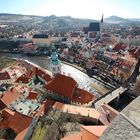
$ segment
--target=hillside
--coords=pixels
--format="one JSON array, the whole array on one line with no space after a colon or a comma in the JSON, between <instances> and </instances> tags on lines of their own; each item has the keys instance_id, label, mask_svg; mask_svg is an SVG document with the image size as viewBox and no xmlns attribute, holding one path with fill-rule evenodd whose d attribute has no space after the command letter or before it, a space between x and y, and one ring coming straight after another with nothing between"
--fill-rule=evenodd
<instances>
[{"instance_id":1,"label":"hillside","mask_svg":"<svg viewBox=\"0 0 140 140\"><path fill-rule=\"evenodd\" d=\"M58 17L54 15L48 16L39 16L29 15L11 14L0 14L0 24L3 25L22 25L26 28L27 27L32 27L37 30L44 31L44 30L55 31L68 31L72 30L79 29L84 26L88 26L90 22L92 22L96 20L88 19L83 19L73 18L69 16L64 16Z\"/></svg>"},{"instance_id":2,"label":"hillside","mask_svg":"<svg viewBox=\"0 0 140 140\"><path fill-rule=\"evenodd\" d=\"M109 17L104 19L104 20L106 23L115 24L123 24L121 23L125 24L138 23L139 22L140 24L140 19L128 19L130 18L126 19L121 17L115 16L111 16Z\"/></svg>"},{"instance_id":3,"label":"hillside","mask_svg":"<svg viewBox=\"0 0 140 140\"><path fill-rule=\"evenodd\" d=\"M80 29L85 26L88 26L90 22L93 22L98 20L91 19L87 19L73 18L69 16L63 16L59 17L54 15L48 16L41 16L29 15L13 14L9 14L1 13L0 16L0 25L19 25L15 27L14 26L14 30L19 29L19 27L23 26L24 30L33 28L36 30L43 31L47 30L48 31L71 31L75 30ZM104 19L104 23L111 24L126 24L128 25L133 23L140 24L140 19L125 19L120 17L114 16L112 16Z\"/></svg>"}]
</instances>

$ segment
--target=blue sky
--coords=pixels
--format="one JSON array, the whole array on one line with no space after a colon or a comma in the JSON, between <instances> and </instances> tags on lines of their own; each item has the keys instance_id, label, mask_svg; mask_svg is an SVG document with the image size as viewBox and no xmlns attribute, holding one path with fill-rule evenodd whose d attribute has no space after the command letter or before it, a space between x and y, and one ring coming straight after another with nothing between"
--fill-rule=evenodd
<instances>
[{"instance_id":1,"label":"blue sky","mask_svg":"<svg viewBox=\"0 0 140 140\"><path fill-rule=\"evenodd\" d=\"M110 15L115 15L120 16L126 18L140 18L140 0L0 0L0 13L14 13L18 14L37 15L47 16L49 15L66 16L70 15L69 16L80 18L83 18L100 19L103 12L105 17L112 16Z\"/></svg>"}]
</instances>

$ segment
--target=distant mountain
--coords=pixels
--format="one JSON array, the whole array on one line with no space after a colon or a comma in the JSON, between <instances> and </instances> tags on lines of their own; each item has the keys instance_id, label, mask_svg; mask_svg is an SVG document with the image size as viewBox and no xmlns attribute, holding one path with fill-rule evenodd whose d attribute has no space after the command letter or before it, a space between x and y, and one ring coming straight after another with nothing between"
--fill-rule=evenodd
<instances>
[{"instance_id":1,"label":"distant mountain","mask_svg":"<svg viewBox=\"0 0 140 140\"><path fill-rule=\"evenodd\" d=\"M30 23L34 23L38 22L36 23L40 22L42 23L55 22L53 21L58 22L62 22L68 24L70 22L76 22L77 25L77 23L80 24L86 24L88 23L89 25L89 22L95 21L97 20L87 19L83 19L73 18L69 16L64 16L58 17L54 15L48 16L42 16L28 15L14 14L4 13L0 13L0 23L13 23L11 22L15 23L22 22L28 21L26 22L30 21Z\"/></svg>"},{"instance_id":2,"label":"distant mountain","mask_svg":"<svg viewBox=\"0 0 140 140\"><path fill-rule=\"evenodd\" d=\"M140 22L140 19L132 19L134 18L130 19L129 18L127 19L121 17L115 16L111 16L109 17L104 19L104 22L112 24L127 24Z\"/></svg>"},{"instance_id":3,"label":"distant mountain","mask_svg":"<svg viewBox=\"0 0 140 140\"><path fill-rule=\"evenodd\" d=\"M115 16L111 16L109 17L104 19L104 20L106 23L110 23L115 24L124 23L128 22L128 20L121 17Z\"/></svg>"},{"instance_id":4,"label":"distant mountain","mask_svg":"<svg viewBox=\"0 0 140 140\"><path fill-rule=\"evenodd\" d=\"M27 22L35 22L42 21L42 18L44 17L38 16L28 15L14 14L4 13L0 13L0 23L12 23Z\"/></svg>"},{"instance_id":5,"label":"distant mountain","mask_svg":"<svg viewBox=\"0 0 140 140\"><path fill-rule=\"evenodd\" d=\"M65 31L79 29L84 26L88 26L90 22L93 22L97 20L87 19L85 19L73 18L69 16L64 16L58 17L54 15L48 16L41 16L29 15L13 14L9 14L1 13L0 16L0 24L20 24L29 26L30 25L35 25L37 29L44 31L42 30L61 31Z\"/></svg>"},{"instance_id":6,"label":"distant mountain","mask_svg":"<svg viewBox=\"0 0 140 140\"><path fill-rule=\"evenodd\" d=\"M140 22L140 18L128 18L128 20L135 21L136 21Z\"/></svg>"},{"instance_id":7,"label":"distant mountain","mask_svg":"<svg viewBox=\"0 0 140 140\"><path fill-rule=\"evenodd\" d=\"M25 24L25 29L30 26L30 27L35 29L38 30L43 31L47 30L52 31L69 31L77 29L79 29L84 26L88 26L90 22L97 22L97 20L91 19L85 19L73 18L69 16L63 16L59 17L54 15L48 16L42 16L28 15L14 14L4 13L0 13L0 24L22 25L24 26ZM118 24L124 24L139 23L140 25L140 19L125 19L120 17L114 16L110 16L112 17L105 18L104 21L105 23Z\"/></svg>"}]
</instances>

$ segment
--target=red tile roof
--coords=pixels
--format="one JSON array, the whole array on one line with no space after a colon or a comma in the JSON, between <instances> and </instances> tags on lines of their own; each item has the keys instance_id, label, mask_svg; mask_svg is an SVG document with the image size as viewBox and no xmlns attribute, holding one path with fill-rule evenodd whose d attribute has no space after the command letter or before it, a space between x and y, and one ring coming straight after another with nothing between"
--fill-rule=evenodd
<instances>
[{"instance_id":1,"label":"red tile roof","mask_svg":"<svg viewBox=\"0 0 140 140\"><path fill-rule=\"evenodd\" d=\"M22 131L16 136L15 140L23 140L29 128L28 126L27 128Z\"/></svg>"},{"instance_id":2,"label":"red tile roof","mask_svg":"<svg viewBox=\"0 0 140 140\"><path fill-rule=\"evenodd\" d=\"M4 104L8 105L21 96L21 95L14 87L13 89L8 91L4 92L4 94L1 98L1 100Z\"/></svg>"},{"instance_id":3,"label":"red tile roof","mask_svg":"<svg viewBox=\"0 0 140 140\"><path fill-rule=\"evenodd\" d=\"M45 85L45 88L48 90L52 91L61 95L67 97L71 99L73 95L74 90L77 84L77 82L72 78L64 75L58 74L57 74L54 79Z\"/></svg>"},{"instance_id":4,"label":"red tile roof","mask_svg":"<svg viewBox=\"0 0 140 140\"><path fill-rule=\"evenodd\" d=\"M30 91L28 97L26 98L32 100L33 99L37 99L38 93L37 93Z\"/></svg>"},{"instance_id":5,"label":"red tile roof","mask_svg":"<svg viewBox=\"0 0 140 140\"><path fill-rule=\"evenodd\" d=\"M48 74L44 71L38 68L35 69L37 70L35 70L37 75L41 77L43 79L48 82L52 80L50 75Z\"/></svg>"},{"instance_id":6,"label":"red tile roof","mask_svg":"<svg viewBox=\"0 0 140 140\"><path fill-rule=\"evenodd\" d=\"M53 108L60 110L62 110L64 112L69 113L74 115L78 115L79 117L79 115L85 117L89 117L89 119L91 119L96 122L97 122L97 121L100 117L100 113L93 108L84 107L72 105L60 103L61 102L56 102L53 106Z\"/></svg>"},{"instance_id":7,"label":"red tile roof","mask_svg":"<svg viewBox=\"0 0 140 140\"><path fill-rule=\"evenodd\" d=\"M140 48L139 47L137 48L132 49L134 50L129 50L129 52L133 57L138 58L140 55Z\"/></svg>"},{"instance_id":8,"label":"red tile roof","mask_svg":"<svg viewBox=\"0 0 140 140\"><path fill-rule=\"evenodd\" d=\"M62 109L64 106L64 104L59 102L55 102L55 105L54 103L53 107L58 110L62 110Z\"/></svg>"},{"instance_id":9,"label":"red tile roof","mask_svg":"<svg viewBox=\"0 0 140 140\"><path fill-rule=\"evenodd\" d=\"M8 109L5 109L2 113L1 117L3 118L0 122L0 128L6 128L8 127L13 129L17 134L21 132L25 129L28 128L32 120L32 118L21 114L17 112L13 112Z\"/></svg>"},{"instance_id":10,"label":"red tile roof","mask_svg":"<svg viewBox=\"0 0 140 140\"><path fill-rule=\"evenodd\" d=\"M26 73L20 76L16 81L16 82L20 82L21 81L23 83L29 83L32 79L32 78L35 74L36 73L32 70L31 70Z\"/></svg>"},{"instance_id":11,"label":"red tile roof","mask_svg":"<svg viewBox=\"0 0 140 140\"><path fill-rule=\"evenodd\" d=\"M94 101L95 99L95 95L92 94L87 91L76 87L75 90L74 94L73 95L72 100L76 102L86 104L84 103L89 103L90 101Z\"/></svg>"},{"instance_id":12,"label":"red tile roof","mask_svg":"<svg viewBox=\"0 0 140 140\"><path fill-rule=\"evenodd\" d=\"M2 80L11 79L11 78L8 72L6 71L1 73L0 74L0 80Z\"/></svg>"},{"instance_id":13,"label":"red tile roof","mask_svg":"<svg viewBox=\"0 0 140 140\"><path fill-rule=\"evenodd\" d=\"M114 46L113 50L118 51L122 49L126 49L124 48L128 47L123 44L119 43Z\"/></svg>"},{"instance_id":14,"label":"red tile roof","mask_svg":"<svg viewBox=\"0 0 140 140\"><path fill-rule=\"evenodd\" d=\"M98 140L99 138L103 133L107 127L108 126L82 126L81 129L82 135L82 139L85 140Z\"/></svg>"},{"instance_id":15,"label":"red tile roof","mask_svg":"<svg viewBox=\"0 0 140 140\"><path fill-rule=\"evenodd\" d=\"M51 107L55 104L55 101L54 101L50 99L46 99L40 107L39 110L36 114L36 116L39 116L42 112L42 114L46 114L50 108Z\"/></svg>"}]
</instances>

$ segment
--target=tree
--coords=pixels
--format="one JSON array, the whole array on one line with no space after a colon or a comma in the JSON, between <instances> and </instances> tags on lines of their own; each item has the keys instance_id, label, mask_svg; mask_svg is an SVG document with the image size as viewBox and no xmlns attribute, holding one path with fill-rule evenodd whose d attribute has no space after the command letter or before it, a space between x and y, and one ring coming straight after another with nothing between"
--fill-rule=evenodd
<instances>
[{"instance_id":1,"label":"tree","mask_svg":"<svg viewBox=\"0 0 140 140\"><path fill-rule=\"evenodd\" d=\"M13 129L9 128L5 128L7 129L0 129L0 139L13 140L14 140L17 134L15 133Z\"/></svg>"}]
</instances>

